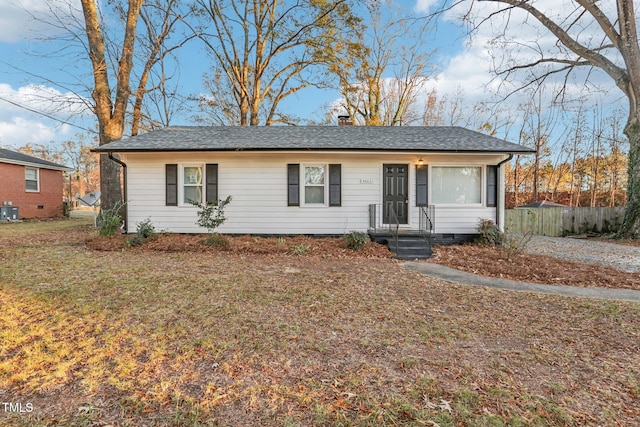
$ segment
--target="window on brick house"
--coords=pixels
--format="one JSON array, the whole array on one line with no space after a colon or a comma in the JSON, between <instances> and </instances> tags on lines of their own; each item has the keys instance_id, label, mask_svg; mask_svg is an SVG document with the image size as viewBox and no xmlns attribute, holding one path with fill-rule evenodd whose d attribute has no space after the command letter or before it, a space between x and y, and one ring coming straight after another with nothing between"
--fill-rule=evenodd
<instances>
[{"instance_id":1,"label":"window on brick house","mask_svg":"<svg viewBox=\"0 0 640 427\"><path fill-rule=\"evenodd\" d=\"M35 168L25 167L25 190L28 192L39 192L39 169Z\"/></svg>"}]
</instances>

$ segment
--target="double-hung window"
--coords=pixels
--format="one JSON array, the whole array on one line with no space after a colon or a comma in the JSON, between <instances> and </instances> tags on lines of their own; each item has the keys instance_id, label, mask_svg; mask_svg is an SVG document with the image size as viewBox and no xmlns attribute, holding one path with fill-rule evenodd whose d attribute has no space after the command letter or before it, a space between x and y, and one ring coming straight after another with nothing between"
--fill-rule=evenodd
<instances>
[{"instance_id":1,"label":"double-hung window","mask_svg":"<svg viewBox=\"0 0 640 427\"><path fill-rule=\"evenodd\" d=\"M341 164L301 164L296 163L287 165L287 206L320 206L337 207L341 206L342 200L342 169Z\"/></svg>"},{"instance_id":2,"label":"double-hung window","mask_svg":"<svg viewBox=\"0 0 640 427\"><path fill-rule=\"evenodd\" d=\"M165 180L166 206L189 206L195 203L199 204L206 203L214 203L218 201L218 164L165 164Z\"/></svg>"},{"instance_id":3,"label":"double-hung window","mask_svg":"<svg viewBox=\"0 0 640 427\"><path fill-rule=\"evenodd\" d=\"M197 165L195 166L186 166L182 167L182 194L183 196L181 201L183 205L188 205L194 203L202 204L203 198L203 165Z\"/></svg>"},{"instance_id":4,"label":"double-hung window","mask_svg":"<svg viewBox=\"0 0 640 427\"><path fill-rule=\"evenodd\" d=\"M431 166L431 203L445 205L478 205L482 203L482 166Z\"/></svg>"},{"instance_id":5,"label":"double-hung window","mask_svg":"<svg viewBox=\"0 0 640 427\"><path fill-rule=\"evenodd\" d=\"M325 205L326 183L326 165L304 165L303 173L304 183L304 205Z\"/></svg>"},{"instance_id":6,"label":"double-hung window","mask_svg":"<svg viewBox=\"0 0 640 427\"><path fill-rule=\"evenodd\" d=\"M25 167L25 190L28 192L39 192L39 169L29 167Z\"/></svg>"}]
</instances>

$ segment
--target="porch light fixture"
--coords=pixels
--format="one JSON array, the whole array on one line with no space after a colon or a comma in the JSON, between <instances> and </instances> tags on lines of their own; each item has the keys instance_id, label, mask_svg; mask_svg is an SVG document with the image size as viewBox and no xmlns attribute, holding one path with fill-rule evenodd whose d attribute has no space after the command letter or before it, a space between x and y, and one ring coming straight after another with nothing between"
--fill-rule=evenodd
<instances>
[{"instance_id":1,"label":"porch light fixture","mask_svg":"<svg viewBox=\"0 0 640 427\"><path fill-rule=\"evenodd\" d=\"M424 163L423 159L421 157L418 161L418 165L422 166Z\"/></svg>"}]
</instances>

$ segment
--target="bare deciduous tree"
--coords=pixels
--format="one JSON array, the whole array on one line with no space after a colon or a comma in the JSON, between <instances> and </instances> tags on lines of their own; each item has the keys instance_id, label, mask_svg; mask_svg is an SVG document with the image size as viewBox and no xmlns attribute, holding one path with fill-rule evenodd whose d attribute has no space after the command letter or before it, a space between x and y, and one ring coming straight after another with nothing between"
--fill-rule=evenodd
<instances>
[{"instance_id":1,"label":"bare deciduous tree","mask_svg":"<svg viewBox=\"0 0 640 427\"><path fill-rule=\"evenodd\" d=\"M521 47L524 43L536 57L514 62L507 62L496 72L506 78L517 72L524 71L529 73L525 85L539 84L555 76L568 76L582 67L602 70L624 94L628 102L628 117L624 132L629 140L628 183L626 214L620 235L626 237L640 237L640 110L638 104L640 100L640 49L637 30L637 18L633 0L615 0L615 7L609 2L600 2L592 0L573 0L562 4L563 9L554 11L546 8L559 6L556 2L545 3L533 0L475 0L472 4L481 3L498 5L498 8L482 19L481 23L496 22L508 29L515 19L514 13L522 13L538 22L546 32L557 40L552 50L546 50L534 41L527 42L517 41ZM506 35L507 31L501 31L494 42L513 45Z\"/></svg>"},{"instance_id":2,"label":"bare deciduous tree","mask_svg":"<svg viewBox=\"0 0 640 427\"><path fill-rule=\"evenodd\" d=\"M153 128L168 126L173 112L171 106L178 96L167 89L169 77L165 71L164 61L175 51L184 45L196 35L183 36L177 29L178 25L192 13L188 10L180 10L180 0L155 0L145 2L140 11L140 18L144 26L144 36L138 38L140 56L139 61L144 64L138 80L137 88L134 93L134 102L131 121L131 135L138 135L143 120L148 123L148 127ZM161 124L157 125L150 115L143 115L144 100L145 96L157 106L156 115ZM153 85L149 88L149 81L155 68L159 68ZM177 39L170 44L172 35ZM151 93L155 94L150 99L147 95Z\"/></svg>"},{"instance_id":3,"label":"bare deciduous tree","mask_svg":"<svg viewBox=\"0 0 640 427\"><path fill-rule=\"evenodd\" d=\"M69 76L73 77L73 82L54 81L46 76L36 76L55 86L63 87L77 95L77 99L84 101L84 111L90 110L96 118L100 145L119 139L123 136L125 128L130 122L133 135L138 132L142 121L153 122L152 118L144 116L144 98L166 87L166 80L160 71L159 77L152 81L154 67L161 67L165 58L189 39L176 31L178 0L133 0L108 2L102 7L94 0L82 0L78 2L67 2L62 5L48 1L47 13L32 16L54 29L55 36L47 36L44 40L56 46L42 55L43 60L53 56L67 57L69 61ZM121 201L120 166L102 154L100 172L103 206L108 209ZM180 39L170 47L166 43L171 37ZM140 31L137 23L142 20L146 31ZM132 96L131 86L135 86L136 90ZM93 103L85 94L90 92ZM165 103L170 94L165 92Z\"/></svg>"},{"instance_id":4,"label":"bare deciduous tree","mask_svg":"<svg viewBox=\"0 0 640 427\"><path fill-rule=\"evenodd\" d=\"M290 119L278 110L280 103L286 98L315 83L308 79L313 68L321 63L322 51L332 48L333 35L343 28L347 28L352 17L346 0L317 1L313 0L244 0L240 1L222 0L196 0L198 14L203 20L199 28L192 27L216 61L211 80L207 84L213 88L213 96L209 99L205 98L203 104L218 110L213 113L217 120L232 121L224 124L253 126L261 124L289 123ZM235 108L233 112L228 111L230 104Z\"/></svg>"},{"instance_id":5,"label":"bare deciduous tree","mask_svg":"<svg viewBox=\"0 0 640 427\"><path fill-rule=\"evenodd\" d=\"M119 139L123 136L125 124L126 112L130 94L130 81L132 69L137 26L143 0L129 0L126 15L126 21L124 35L119 57L115 81L115 87L112 89L105 49L104 25L94 0L81 0L85 23L85 29L88 42L88 51L92 66L94 83L92 96L95 103L94 112L98 120L99 138L100 146ZM103 154L100 159L101 173L102 206L108 209L118 204L122 200L120 181L120 166L109 159Z\"/></svg>"},{"instance_id":6,"label":"bare deciduous tree","mask_svg":"<svg viewBox=\"0 0 640 427\"><path fill-rule=\"evenodd\" d=\"M424 53L424 35L427 31L424 26L418 27L419 22L406 18L398 18L391 9L383 10L380 3L368 3L366 23L359 32L357 41L345 40L341 44L346 48L329 62L329 70L337 77L339 90L341 94L341 108L347 113L354 124L373 126L391 126L414 123L420 119L420 112L415 109L417 97L428 78L430 54Z\"/></svg>"}]
</instances>

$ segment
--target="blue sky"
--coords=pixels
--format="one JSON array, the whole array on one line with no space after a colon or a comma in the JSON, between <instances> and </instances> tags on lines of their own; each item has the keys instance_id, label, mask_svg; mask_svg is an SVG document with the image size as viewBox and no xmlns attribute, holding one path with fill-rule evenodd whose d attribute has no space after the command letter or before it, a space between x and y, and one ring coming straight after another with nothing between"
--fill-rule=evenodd
<instances>
[{"instance_id":1,"label":"blue sky","mask_svg":"<svg viewBox=\"0 0 640 427\"><path fill-rule=\"evenodd\" d=\"M78 133L87 133L82 129L95 129L95 119L85 109L81 99L70 90L78 91L79 83L90 82L90 70L81 67L83 63L65 54L61 56L56 53L41 55L48 49L55 51L62 46L43 43L40 39L51 34L51 28L35 21L32 16L47 16L48 8L68 7L69 3L78 7L79 0L6 0L0 3L0 146L16 148L27 143L46 144L73 138ZM469 108L481 101L492 101L502 82L490 73L491 57L486 44L490 38L489 29L478 32L472 40L467 39L464 30L456 23L453 12L443 17L434 33L427 36L425 48L429 51L437 49L434 59L437 71L425 86L423 97L434 88L441 95L447 94L453 98L458 93ZM180 52L180 92L192 94L202 93L202 75L209 67L210 61L196 41ZM332 90L306 89L283 103L283 110L297 113L302 118L319 120L329 104L339 96ZM401 6L418 14L428 13L440 0L401 0ZM616 103L620 96L614 89L599 102ZM537 35L534 27L518 27L518 31L530 34L531 39ZM176 118L173 124L190 124L188 115ZM549 39L537 38L538 43L554 43ZM508 101L514 105L521 101L515 96ZM29 109L43 113L57 119L50 119ZM612 86L603 78L604 89ZM542 0L556 5L558 0ZM90 96L86 90L81 95ZM506 110L512 109L507 103Z\"/></svg>"}]
</instances>

